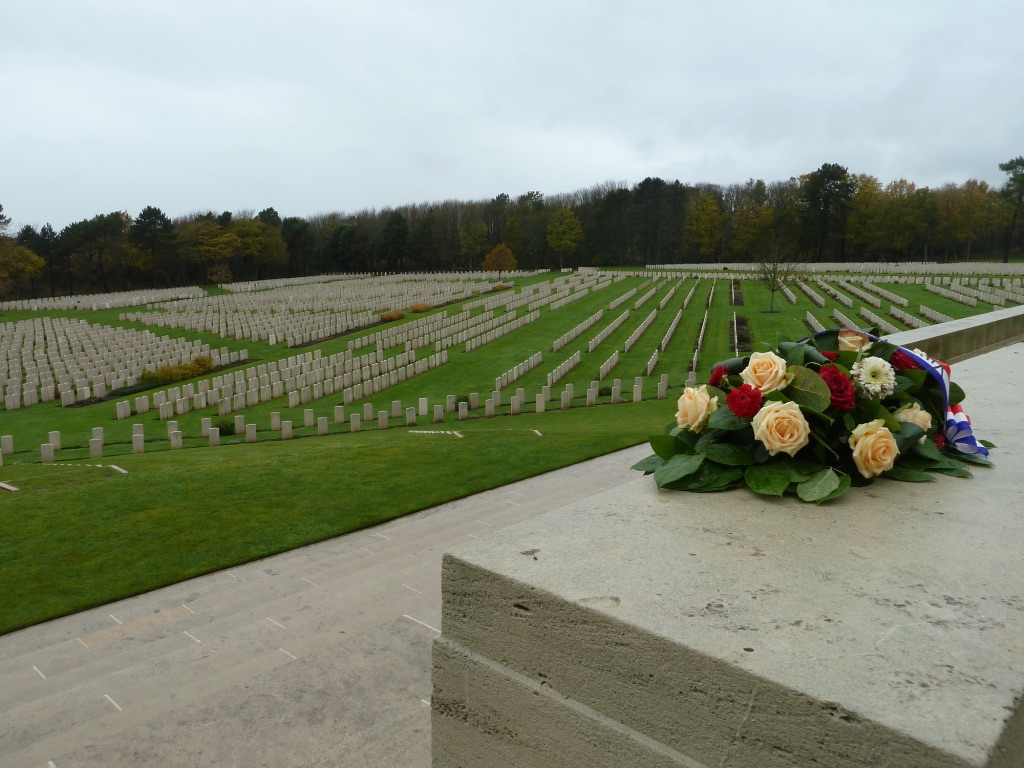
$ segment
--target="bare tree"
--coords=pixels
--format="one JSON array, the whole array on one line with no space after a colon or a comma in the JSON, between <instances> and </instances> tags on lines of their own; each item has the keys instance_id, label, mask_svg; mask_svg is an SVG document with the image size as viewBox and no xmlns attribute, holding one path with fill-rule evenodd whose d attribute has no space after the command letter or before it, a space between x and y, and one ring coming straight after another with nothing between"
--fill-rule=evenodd
<instances>
[{"instance_id":1,"label":"bare tree","mask_svg":"<svg viewBox=\"0 0 1024 768\"><path fill-rule=\"evenodd\" d=\"M776 238L773 238L759 248L760 257L758 263L758 271L757 278L771 294L769 312L775 312L774 303L776 294L783 289L785 285L796 277L796 268L791 251L787 248Z\"/></svg>"}]
</instances>

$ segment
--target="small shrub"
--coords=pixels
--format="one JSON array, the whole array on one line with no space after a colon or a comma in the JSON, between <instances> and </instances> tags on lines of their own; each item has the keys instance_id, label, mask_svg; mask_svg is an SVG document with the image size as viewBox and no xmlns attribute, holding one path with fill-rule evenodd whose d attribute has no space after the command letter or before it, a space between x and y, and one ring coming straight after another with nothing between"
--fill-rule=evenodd
<instances>
[{"instance_id":1,"label":"small shrub","mask_svg":"<svg viewBox=\"0 0 1024 768\"><path fill-rule=\"evenodd\" d=\"M418 303L410 306L410 311L414 313L423 313L432 310L432 305L425 303Z\"/></svg>"},{"instance_id":2,"label":"small shrub","mask_svg":"<svg viewBox=\"0 0 1024 768\"><path fill-rule=\"evenodd\" d=\"M400 310L393 310L387 312L381 313L380 318L381 322L391 322L399 320L405 317L405 313Z\"/></svg>"},{"instance_id":3,"label":"small shrub","mask_svg":"<svg viewBox=\"0 0 1024 768\"><path fill-rule=\"evenodd\" d=\"M213 358L209 356L198 356L191 363L162 367L153 371L145 371L139 378L139 384L147 386L157 386L175 383L207 374L214 370Z\"/></svg>"},{"instance_id":4,"label":"small shrub","mask_svg":"<svg viewBox=\"0 0 1024 768\"><path fill-rule=\"evenodd\" d=\"M598 391L598 396L603 397L610 397L612 393L612 386L601 386Z\"/></svg>"},{"instance_id":5,"label":"small shrub","mask_svg":"<svg viewBox=\"0 0 1024 768\"><path fill-rule=\"evenodd\" d=\"M509 290L513 287L504 283L500 283L491 287L490 290L492 292L497 292Z\"/></svg>"},{"instance_id":6,"label":"small shrub","mask_svg":"<svg viewBox=\"0 0 1024 768\"><path fill-rule=\"evenodd\" d=\"M219 429L221 437L229 436L234 434L235 430L234 420L229 417L222 417L212 422L211 426Z\"/></svg>"}]
</instances>

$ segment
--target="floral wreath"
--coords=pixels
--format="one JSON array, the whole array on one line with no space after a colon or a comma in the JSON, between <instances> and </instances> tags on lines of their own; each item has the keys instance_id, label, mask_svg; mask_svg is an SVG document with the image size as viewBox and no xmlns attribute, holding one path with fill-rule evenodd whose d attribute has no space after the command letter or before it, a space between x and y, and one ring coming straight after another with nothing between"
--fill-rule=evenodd
<instances>
[{"instance_id":1,"label":"floral wreath","mask_svg":"<svg viewBox=\"0 0 1024 768\"><path fill-rule=\"evenodd\" d=\"M761 494L778 496L794 492L804 501L824 502L836 498L855 485L866 485L879 476L918 483L934 480L934 473L971 478L967 463L992 466L988 456L993 444L975 438L969 418L961 406L965 392L950 379L950 366L921 352L890 344L869 330L831 329L795 342L780 336L777 347L714 365L707 384L686 388L678 401L677 420L666 427L665 434L650 436L653 454L632 467L654 476L659 489L713 491L744 485Z\"/></svg>"}]
</instances>

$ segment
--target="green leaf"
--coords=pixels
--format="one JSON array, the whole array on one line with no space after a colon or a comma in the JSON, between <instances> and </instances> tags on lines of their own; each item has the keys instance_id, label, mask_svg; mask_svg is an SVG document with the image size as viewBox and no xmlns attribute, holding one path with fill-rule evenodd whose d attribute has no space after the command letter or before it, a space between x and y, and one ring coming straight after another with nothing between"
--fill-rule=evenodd
<instances>
[{"instance_id":1,"label":"green leaf","mask_svg":"<svg viewBox=\"0 0 1024 768\"><path fill-rule=\"evenodd\" d=\"M935 482L935 477L927 472L903 466L896 465L891 469L882 474L883 476L891 479L908 482Z\"/></svg>"},{"instance_id":2,"label":"green leaf","mask_svg":"<svg viewBox=\"0 0 1024 768\"><path fill-rule=\"evenodd\" d=\"M712 369L719 366L724 366L726 369L728 374L739 374L748 364L749 360L749 356L744 357L738 357L719 362L712 366Z\"/></svg>"},{"instance_id":3,"label":"green leaf","mask_svg":"<svg viewBox=\"0 0 1024 768\"><path fill-rule=\"evenodd\" d=\"M960 462L955 462L955 466L946 466L934 467L931 471L953 477L968 478L968 479L973 478L973 474Z\"/></svg>"},{"instance_id":4,"label":"green leaf","mask_svg":"<svg viewBox=\"0 0 1024 768\"><path fill-rule=\"evenodd\" d=\"M713 429L730 431L741 430L750 426L750 419L739 419L721 400L718 409L711 414L707 423L708 427Z\"/></svg>"},{"instance_id":5,"label":"green leaf","mask_svg":"<svg viewBox=\"0 0 1024 768\"><path fill-rule=\"evenodd\" d=\"M737 485L742 480L743 472L741 468L728 467L706 459L700 466L696 472L661 486L663 489L699 492L720 490Z\"/></svg>"},{"instance_id":6,"label":"green leaf","mask_svg":"<svg viewBox=\"0 0 1024 768\"><path fill-rule=\"evenodd\" d=\"M972 454L968 454L959 452L954 450L947 454L962 462L971 463L986 466L994 466L992 461L983 456Z\"/></svg>"},{"instance_id":7,"label":"green leaf","mask_svg":"<svg viewBox=\"0 0 1024 768\"><path fill-rule=\"evenodd\" d=\"M788 366L802 366L805 361L806 345L792 342L781 342L779 345L779 353L785 360Z\"/></svg>"},{"instance_id":8,"label":"green leaf","mask_svg":"<svg viewBox=\"0 0 1024 768\"><path fill-rule=\"evenodd\" d=\"M949 381L949 390L948 401L950 406L961 403L964 399L966 395L963 389L953 381Z\"/></svg>"},{"instance_id":9,"label":"green leaf","mask_svg":"<svg viewBox=\"0 0 1024 768\"><path fill-rule=\"evenodd\" d=\"M815 363L819 365L825 365L830 363L830 360L814 347L810 346L806 346L805 357L805 362Z\"/></svg>"},{"instance_id":10,"label":"green leaf","mask_svg":"<svg viewBox=\"0 0 1024 768\"><path fill-rule=\"evenodd\" d=\"M724 441L728 433L721 430L707 428L702 431L699 439L694 446L696 452L701 453L705 453L708 447Z\"/></svg>"},{"instance_id":11,"label":"green leaf","mask_svg":"<svg viewBox=\"0 0 1024 768\"><path fill-rule=\"evenodd\" d=\"M836 472L829 467L823 467L809 479L799 483L797 487L797 494L803 501L818 501L823 499L839 488L840 479Z\"/></svg>"},{"instance_id":12,"label":"green leaf","mask_svg":"<svg viewBox=\"0 0 1024 768\"><path fill-rule=\"evenodd\" d=\"M673 483L692 474L699 469L706 457L702 454L695 454L689 455L679 454L673 456L654 472L655 479L658 487L663 487L670 483Z\"/></svg>"},{"instance_id":13,"label":"green leaf","mask_svg":"<svg viewBox=\"0 0 1024 768\"><path fill-rule=\"evenodd\" d=\"M743 479L744 469L726 467L711 461L706 461L695 475L689 479L691 486L683 489L698 492L712 492L722 490L736 485ZM688 481L683 479L682 484Z\"/></svg>"},{"instance_id":14,"label":"green leaf","mask_svg":"<svg viewBox=\"0 0 1024 768\"><path fill-rule=\"evenodd\" d=\"M978 443L985 447L989 449L994 449L998 447L995 444L987 440L979 439Z\"/></svg>"},{"instance_id":15,"label":"green leaf","mask_svg":"<svg viewBox=\"0 0 1024 768\"><path fill-rule=\"evenodd\" d=\"M665 459L657 455L651 455L641 460L632 466L631 469L634 470L642 471L646 474L649 474L655 471L665 463Z\"/></svg>"},{"instance_id":16,"label":"green leaf","mask_svg":"<svg viewBox=\"0 0 1024 768\"><path fill-rule=\"evenodd\" d=\"M895 378L895 386L892 394L896 395L908 392L914 388L914 384L912 380L902 375L897 375Z\"/></svg>"},{"instance_id":17,"label":"green leaf","mask_svg":"<svg viewBox=\"0 0 1024 768\"><path fill-rule=\"evenodd\" d=\"M892 433L895 439L898 451L902 454L911 450L918 440L925 435L925 431L918 425L907 422L900 422L900 430Z\"/></svg>"},{"instance_id":18,"label":"green leaf","mask_svg":"<svg viewBox=\"0 0 1024 768\"><path fill-rule=\"evenodd\" d=\"M667 460L678 453L684 453L684 444L676 436L668 435L651 435L649 440L652 450L660 457Z\"/></svg>"},{"instance_id":19,"label":"green leaf","mask_svg":"<svg viewBox=\"0 0 1024 768\"><path fill-rule=\"evenodd\" d=\"M728 466L748 466L755 463L755 448L754 444L746 445L737 445L729 443L716 443L707 446L704 450L709 459Z\"/></svg>"},{"instance_id":20,"label":"green leaf","mask_svg":"<svg viewBox=\"0 0 1024 768\"><path fill-rule=\"evenodd\" d=\"M820 375L801 365L790 365L786 372L793 374L793 381L783 390L783 394L794 402L818 412L822 412L829 407L831 400L831 394L828 386Z\"/></svg>"},{"instance_id":21,"label":"green leaf","mask_svg":"<svg viewBox=\"0 0 1024 768\"><path fill-rule=\"evenodd\" d=\"M852 481L850 476L846 474L839 474L839 484L837 488L825 497L819 499L814 503L821 504L844 494L851 486Z\"/></svg>"},{"instance_id":22,"label":"green leaf","mask_svg":"<svg viewBox=\"0 0 1024 768\"><path fill-rule=\"evenodd\" d=\"M778 466L785 468L789 473L790 482L799 483L808 480L822 469L822 465L812 460L803 458L790 458L778 462Z\"/></svg>"},{"instance_id":23,"label":"green leaf","mask_svg":"<svg viewBox=\"0 0 1024 768\"><path fill-rule=\"evenodd\" d=\"M744 478L749 488L754 492L765 495L782 496L790 484L790 473L787 468L776 465L757 465L746 468Z\"/></svg>"},{"instance_id":24,"label":"green leaf","mask_svg":"<svg viewBox=\"0 0 1024 768\"><path fill-rule=\"evenodd\" d=\"M912 452L933 460L945 460L943 453L937 447L933 441L929 440L917 443L913 446Z\"/></svg>"},{"instance_id":25,"label":"green leaf","mask_svg":"<svg viewBox=\"0 0 1024 768\"><path fill-rule=\"evenodd\" d=\"M900 372L900 377L904 377L911 382L912 386L909 390L911 394L915 393L924 385L925 381L929 378L929 374L925 370L908 369Z\"/></svg>"}]
</instances>

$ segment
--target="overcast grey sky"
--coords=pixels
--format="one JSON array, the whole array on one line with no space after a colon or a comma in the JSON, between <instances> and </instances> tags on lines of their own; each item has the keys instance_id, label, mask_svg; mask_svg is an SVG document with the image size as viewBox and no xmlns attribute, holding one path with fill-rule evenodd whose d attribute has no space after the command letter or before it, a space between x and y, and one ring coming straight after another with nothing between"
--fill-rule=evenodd
<instances>
[{"instance_id":1,"label":"overcast grey sky","mask_svg":"<svg viewBox=\"0 0 1024 768\"><path fill-rule=\"evenodd\" d=\"M55 228L101 213L156 205L173 217L195 210L275 209L283 216L357 210L452 198L472 200L536 190L552 195L614 179L635 183L650 175L690 183L785 179L832 161L885 182L902 177L928 187L975 178L1002 184L998 163L1024 153L1024 4L1018 0L883 0L813 1L523 0L513 3L482 0L291 0L284 2L73 0L5 0L0 47L0 203L15 225L52 223Z\"/></svg>"}]
</instances>

